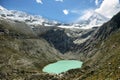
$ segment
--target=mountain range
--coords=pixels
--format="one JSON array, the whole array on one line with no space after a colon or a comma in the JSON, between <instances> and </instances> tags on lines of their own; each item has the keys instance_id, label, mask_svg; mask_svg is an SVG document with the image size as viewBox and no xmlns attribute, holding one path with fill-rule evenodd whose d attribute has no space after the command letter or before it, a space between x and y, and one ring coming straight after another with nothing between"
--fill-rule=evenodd
<instances>
[{"instance_id":1,"label":"mountain range","mask_svg":"<svg viewBox=\"0 0 120 80\"><path fill-rule=\"evenodd\" d=\"M79 21L76 22L78 23L70 24L63 24L59 22L55 21L51 21L47 19L46 19L41 16L33 15L35 16L31 15L30 15L26 13L21 11L9 10L5 9L4 7L0 6L0 12L1 10L0 15L0 16L4 17L4 18L13 20L18 21L22 21L27 23L28 24L33 26L38 25L51 26L55 26L63 28L75 28L88 29L93 27L97 27L101 25L109 20L110 19L96 12L95 11L90 13L90 14L87 18L79 20Z\"/></svg>"},{"instance_id":2,"label":"mountain range","mask_svg":"<svg viewBox=\"0 0 120 80\"><path fill-rule=\"evenodd\" d=\"M12 10L8 10L0 6L0 79L3 80L119 80L120 78L120 63L119 65L120 57L120 12L114 16L113 17L112 19L107 18L104 16L96 12L92 12L86 19L83 19L73 24L66 24L55 21L51 21L44 18L40 16L36 16L30 15L24 12ZM78 69L73 69L63 73L56 75L42 72L42 68L46 65L63 59L72 59L79 60L83 61L83 64L82 68Z\"/></svg>"}]
</instances>

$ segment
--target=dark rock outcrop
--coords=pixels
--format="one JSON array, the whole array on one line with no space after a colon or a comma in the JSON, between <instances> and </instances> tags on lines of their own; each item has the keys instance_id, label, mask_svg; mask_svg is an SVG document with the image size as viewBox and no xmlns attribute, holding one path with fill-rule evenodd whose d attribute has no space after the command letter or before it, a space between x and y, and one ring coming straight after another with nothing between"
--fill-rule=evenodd
<instances>
[{"instance_id":1,"label":"dark rock outcrop","mask_svg":"<svg viewBox=\"0 0 120 80\"><path fill-rule=\"evenodd\" d=\"M62 53L64 53L71 50L74 45L73 40L69 37L67 35L64 31L64 29L53 29L46 32L46 33L41 36L45 39L58 50Z\"/></svg>"}]
</instances>

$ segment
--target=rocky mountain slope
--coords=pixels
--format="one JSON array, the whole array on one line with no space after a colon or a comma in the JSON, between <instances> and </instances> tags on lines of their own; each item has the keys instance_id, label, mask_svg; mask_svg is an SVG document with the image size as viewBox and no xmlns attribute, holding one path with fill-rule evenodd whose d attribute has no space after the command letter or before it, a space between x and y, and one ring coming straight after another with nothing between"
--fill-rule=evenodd
<instances>
[{"instance_id":1,"label":"rocky mountain slope","mask_svg":"<svg viewBox=\"0 0 120 80\"><path fill-rule=\"evenodd\" d=\"M67 80L119 80L120 78L120 22L120 11L118 14L114 16L111 20L100 27L93 36L82 45L82 49L79 51L82 51L78 54L82 53L85 58L84 60L83 58L84 63L82 68L81 69L71 70L66 73L63 78ZM67 77L65 76L67 73ZM85 50L82 50L83 49Z\"/></svg>"},{"instance_id":2,"label":"rocky mountain slope","mask_svg":"<svg viewBox=\"0 0 120 80\"><path fill-rule=\"evenodd\" d=\"M43 18L39 16L36 16L30 15L24 12L12 10L8 10L1 6L0 7L0 17L4 19L10 20L17 23L21 24L21 22L26 24L27 27L28 25L31 29L30 31L34 32L36 36L37 35L41 36L44 38L52 45L58 50L62 53L64 53L68 52L73 49L73 47L80 44L84 42L88 39L89 39L92 34L97 28L83 29L78 25L76 24L71 24L73 25L67 24L63 24L56 21L51 21ZM17 28L19 28L18 26ZM26 30L25 32L27 32Z\"/></svg>"},{"instance_id":3,"label":"rocky mountain slope","mask_svg":"<svg viewBox=\"0 0 120 80\"><path fill-rule=\"evenodd\" d=\"M120 29L119 31L120 25L120 13L119 13L113 17L110 21L106 23L98 29L92 37L88 40L84 44L82 49L85 49L82 51L81 49L81 52L84 52L84 55L86 59L84 63L82 68L81 69L77 69L69 70L68 72L64 73L61 74L57 76L49 75L49 79L54 80L54 79L57 80L119 80L120 78L120 46ZM39 79L41 78L40 75L36 75L37 79ZM85 44L89 44L88 43L90 44L86 46ZM45 79L45 75L44 78L43 80ZM81 54L80 51L79 54ZM96 38L93 38L94 37Z\"/></svg>"},{"instance_id":4,"label":"rocky mountain slope","mask_svg":"<svg viewBox=\"0 0 120 80\"><path fill-rule=\"evenodd\" d=\"M96 48L95 49L96 44L97 44L102 41L107 39L111 34L118 31L119 29L119 21L120 17L119 16L119 12L118 15L114 16L110 21L102 25L95 33L91 38L84 43L79 46L80 48L81 46L80 51L80 52L85 53L87 57L89 56L92 56L92 54L90 54L90 52L93 53L94 52L95 54ZM89 52L88 56L87 55L88 51Z\"/></svg>"},{"instance_id":5,"label":"rocky mountain slope","mask_svg":"<svg viewBox=\"0 0 120 80\"><path fill-rule=\"evenodd\" d=\"M82 48L85 52L84 55L85 53L84 57L87 58L83 61L85 61L81 69L76 69L70 70L57 76L51 77L53 75L49 75L49 78L54 80L54 77L57 80L119 80L120 78L120 22L120 11L118 14L113 17L110 21L106 23L98 29L94 35L88 40L89 43L88 48L85 44L88 42L84 43L84 45L86 47ZM83 48L87 47L87 49L85 49ZM80 51L79 54L81 54ZM37 78L40 79L40 77ZM98 37L95 37L96 36ZM96 38L93 38L94 37ZM85 51L86 50L88 51Z\"/></svg>"},{"instance_id":6,"label":"rocky mountain slope","mask_svg":"<svg viewBox=\"0 0 120 80\"><path fill-rule=\"evenodd\" d=\"M89 54L93 56L87 61L85 61L87 62L83 65L91 67L92 70L93 68L93 74L88 74L90 75L86 77L88 78L84 78L87 80L91 79L96 80L97 78L100 79L104 80L108 79L115 80L119 80L120 78L120 63L119 65L120 59L120 31L120 11L118 14L114 16L111 20L103 25L97 32L93 37L96 38L93 40L97 42L95 43L92 42L91 44L93 44L96 46L92 47L93 51L95 47L97 49L95 53L92 53L95 55Z\"/></svg>"},{"instance_id":7,"label":"rocky mountain slope","mask_svg":"<svg viewBox=\"0 0 120 80\"><path fill-rule=\"evenodd\" d=\"M63 59L63 58L62 54L52 46L44 39L40 37L35 33L33 31L29 26L22 22L17 22L1 18L0 21L0 79L7 79L12 80L17 77L15 76L21 76L18 74L23 74L24 72L33 73L39 73L41 72L43 67L48 64L52 62L54 62L58 60ZM22 76L20 77L24 77L26 76Z\"/></svg>"}]
</instances>

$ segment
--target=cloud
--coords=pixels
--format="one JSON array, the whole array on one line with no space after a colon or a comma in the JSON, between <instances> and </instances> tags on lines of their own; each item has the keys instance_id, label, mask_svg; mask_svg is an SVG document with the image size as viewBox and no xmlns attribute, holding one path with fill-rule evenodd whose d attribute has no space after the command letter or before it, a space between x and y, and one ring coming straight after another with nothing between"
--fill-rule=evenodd
<instances>
[{"instance_id":1,"label":"cloud","mask_svg":"<svg viewBox=\"0 0 120 80\"><path fill-rule=\"evenodd\" d=\"M101 3L99 8L94 9L90 9L83 11L83 15L78 18L77 21L82 20L86 20L95 12L96 12L108 18L111 18L120 11L120 1L118 0L110 0L112 1L108 0L103 0L102 3ZM97 5L99 5L99 2L97 2L98 0L96 2ZM101 0L99 0L99 1L100 1Z\"/></svg>"},{"instance_id":2,"label":"cloud","mask_svg":"<svg viewBox=\"0 0 120 80\"><path fill-rule=\"evenodd\" d=\"M99 5L99 0L95 0L95 4L98 5Z\"/></svg>"},{"instance_id":3,"label":"cloud","mask_svg":"<svg viewBox=\"0 0 120 80\"><path fill-rule=\"evenodd\" d=\"M71 10L70 9L70 13L79 14L81 14L81 10L75 9Z\"/></svg>"},{"instance_id":4,"label":"cloud","mask_svg":"<svg viewBox=\"0 0 120 80\"><path fill-rule=\"evenodd\" d=\"M37 3L43 4L42 0L36 0Z\"/></svg>"},{"instance_id":5,"label":"cloud","mask_svg":"<svg viewBox=\"0 0 120 80\"><path fill-rule=\"evenodd\" d=\"M63 2L63 0L54 0L58 2Z\"/></svg>"},{"instance_id":6,"label":"cloud","mask_svg":"<svg viewBox=\"0 0 120 80\"><path fill-rule=\"evenodd\" d=\"M66 9L64 9L63 12L66 16L67 15L69 14L69 11Z\"/></svg>"},{"instance_id":7,"label":"cloud","mask_svg":"<svg viewBox=\"0 0 120 80\"><path fill-rule=\"evenodd\" d=\"M83 13L83 17L82 15L78 20L88 20L90 16L94 14L95 11L91 9L87 10L86 9Z\"/></svg>"},{"instance_id":8,"label":"cloud","mask_svg":"<svg viewBox=\"0 0 120 80\"><path fill-rule=\"evenodd\" d=\"M120 10L120 1L118 0L103 0L103 1L98 9L94 10L97 12L109 18L113 17L113 15L117 14Z\"/></svg>"}]
</instances>

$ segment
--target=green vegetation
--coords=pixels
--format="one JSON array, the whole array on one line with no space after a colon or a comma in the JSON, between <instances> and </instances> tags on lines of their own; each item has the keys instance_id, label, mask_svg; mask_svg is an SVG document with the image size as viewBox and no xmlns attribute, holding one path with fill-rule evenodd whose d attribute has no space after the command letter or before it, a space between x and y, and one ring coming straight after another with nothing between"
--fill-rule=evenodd
<instances>
[{"instance_id":1,"label":"green vegetation","mask_svg":"<svg viewBox=\"0 0 120 80\"><path fill-rule=\"evenodd\" d=\"M119 31L115 33L114 33L106 40L102 42L101 41L101 45L97 45L98 49L97 53L87 62L86 63L87 66L89 63L90 67L89 70L86 71L86 75L85 73L84 75L80 80L84 79L87 80L119 80L120 78L120 31Z\"/></svg>"}]
</instances>

